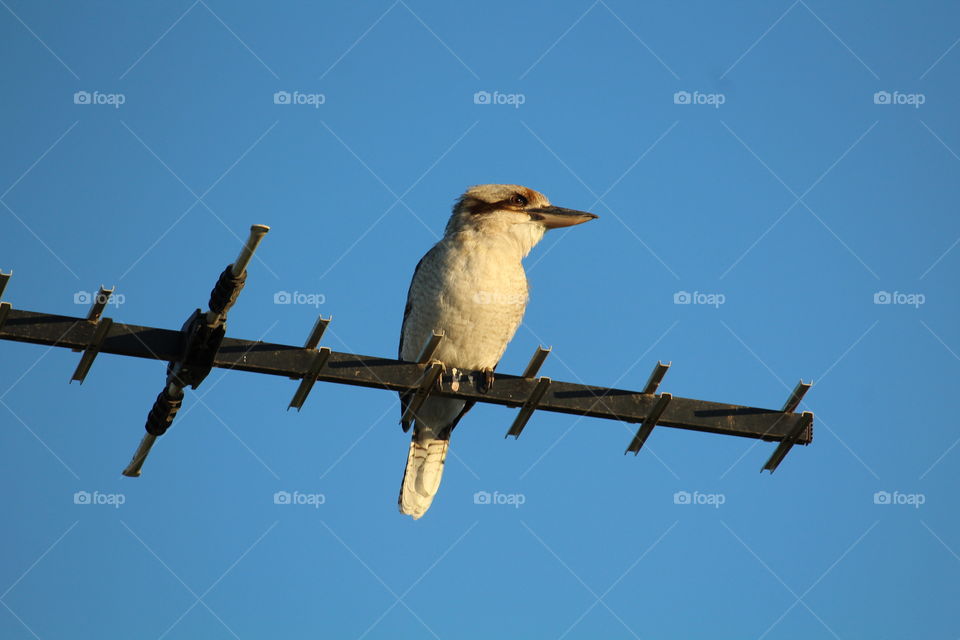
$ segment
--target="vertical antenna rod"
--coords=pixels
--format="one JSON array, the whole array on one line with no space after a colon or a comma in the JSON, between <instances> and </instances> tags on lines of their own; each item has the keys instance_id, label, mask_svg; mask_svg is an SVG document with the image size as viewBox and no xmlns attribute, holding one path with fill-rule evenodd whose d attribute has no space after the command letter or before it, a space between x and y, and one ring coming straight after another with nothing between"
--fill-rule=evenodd
<instances>
[{"instance_id":1,"label":"vertical antenna rod","mask_svg":"<svg viewBox=\"0 0 960 640\"><path fill-rule=\"evenodd\" d=\"M201 315L199 309L190 317L182 329L185 339L185 349L179 360L169 363L166 387L158 396L148 416L145 428L147 432L143 437L129 464L121 473L126 477L140 477L143 465L158 437L164 434L172 423L181 406L186 385L196 389L209 372L224 336L227 313L235 302L245 284L246 268L263 238L270 229L265 225L252 225L249 235L236 260L223 271L211 293L207 312Z\"/></svg>"}]
</instances>

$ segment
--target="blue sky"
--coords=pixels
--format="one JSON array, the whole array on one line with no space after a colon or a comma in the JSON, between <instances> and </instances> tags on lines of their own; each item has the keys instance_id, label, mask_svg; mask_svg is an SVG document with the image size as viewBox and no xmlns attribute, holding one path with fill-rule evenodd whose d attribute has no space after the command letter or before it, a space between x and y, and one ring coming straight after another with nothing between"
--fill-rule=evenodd
<instances>
[{"instance_id":1,"label":"blue sky","mask_svg":"<svg viewBox=\"0 0 960 640\"><path fill-rule=\"evenodd\" d=\"M757 474L773 444L658 428L637 458L622 455L635 426L538 412L517 442L502 439L514 412L480 405L460 423L438 499L420 522L398 515L395 502L407 449L393 393L318 384L300 414L286 411L295 381L218 370L196 391L137 479L121 478L165 373L161 363L101 355L83 386L67 384L78 354L17 343L0 343L0 467L7 525L0 529L0 634L3 638L514 637L563 638L934 638L960 635L954 595L960 585L960 523L955 506L960 454L953 403L960 369L957 295L960 179L960 12L952 3L702 2L545 1L472 4L419 1L242 3L223 0L59 3L1 0L3 150L0 156L0 268L15 273L3 297L17 308L81 316L83 293L116 284L118 296L106 313L119 322L176 328L206 297L253 222L271 226L228 324L231 337L302 343L319 312L334 318L323 344L337 350L393 357L412 267L441 234L453 199L471 183L512 182L542 190L558 205L595 211L599 221L548 234L526 261L533 299L499 370L518 373L538 343L555 348L542 372L556 379L639 389L658 359L674 363L660 389L681 396L779 409L797 379L815 380L802 408L816 413L814 443L793 449L775 475ZM299 492L315 504L274 504L277 491ZM74 504L79 491L118 504ZM278 292L298 293L302 304L274 304ZM512 504L475 504L482 490Z\"/></svg>"}]
</instances>

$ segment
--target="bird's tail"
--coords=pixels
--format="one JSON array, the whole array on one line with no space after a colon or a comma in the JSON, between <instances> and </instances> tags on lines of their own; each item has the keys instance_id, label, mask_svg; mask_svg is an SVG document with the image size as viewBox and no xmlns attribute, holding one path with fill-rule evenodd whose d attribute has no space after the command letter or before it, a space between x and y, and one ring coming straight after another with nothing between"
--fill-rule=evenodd
<instances>
[{"instance_id":1,"label":"bird's tail","mask_svg":"<svg viewBox=\"0 0 960 640\"><path fill-rule=\"evenodd\" d=\"M424 437L416 432L412 438L398 502L401 513L411 516L417 520L428 510L439 487L449 444L449 431L444 438Z\"/></svg>"}]
</instances>

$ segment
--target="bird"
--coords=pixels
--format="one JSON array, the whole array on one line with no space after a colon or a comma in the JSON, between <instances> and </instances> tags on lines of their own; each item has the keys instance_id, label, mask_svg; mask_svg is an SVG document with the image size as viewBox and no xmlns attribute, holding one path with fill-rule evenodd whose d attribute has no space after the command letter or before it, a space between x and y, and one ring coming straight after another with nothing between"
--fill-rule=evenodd
<instances>
[{"instance_id":1,"label":"bird","mask_svg":"<svg viewBox=\"0 0 960 640\"><path fill-rule=\"evenodd\" d=\"M545 195L530 188L511 184L484 184L469 187L455 202L443 236L418 262L409 287L400 336L399 359L413 362L433 332L443 332L444 336L433 356L447 371L465 370L483 372L477 386L482 392L494 384L494 371L523 318L528 299L528 284L522 261L548 230L580 224L599 217L592 213L553 206ZM412 417L405 414L414 392L400 392L401 425L405 433L414 425L398 501L400 512L418 520L430 507L439 487L452 431L476 402L429 395Z\"/></svg>"}]
</instances>

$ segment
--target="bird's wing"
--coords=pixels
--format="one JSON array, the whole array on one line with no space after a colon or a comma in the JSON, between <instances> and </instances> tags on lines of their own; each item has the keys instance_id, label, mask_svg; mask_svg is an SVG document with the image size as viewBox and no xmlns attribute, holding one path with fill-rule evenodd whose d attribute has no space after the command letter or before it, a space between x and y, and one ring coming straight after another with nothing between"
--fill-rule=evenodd
<instances>
[{"instance_id":1,"label":"bird's wing","mask_svg":"<svg viewBox=\"0 0 960 640\"><path fill-rule=\"evenodd\" d=\"M438 247L434 246L431 250L426 253L416 265L408 292L401 329L398 348L398 358L403 360L406 345L405 340L407 332L407 325L414 308L414 300L413 291L419 271ZM408 405L415 393L411 391L400 392L401 425L405 433L410 429L412 421L402 421L402 417L406 411ZM451 422L445 431L448 435L465 414L475 405L475 401L467 401L463 409Z\"/></svg>"},{"instance_id":2,"label":"bird's wing","mask_svg":"<svg viewBox=\"0 0 960 640\"><path fill-rule=\"evenodd\" d=\"M419 273L424 264L435 250L436 246L426 252L417 264L414 270L408 290L403 319L399 340L398 357L403 360L403 355L405 343L404 339L406 334L408 321L413 310L413 290Z\"/></svg>"},{"instance_id":3,"label":"bird's wing","mask_svg":"<svg viewBox=\"0 0 960 640\"><path fill-rule=\"evenodd\" d=\"M420 260L417 264L414 271L408 291L399 341L398 352L398 358L403 359L404 345L404 338L406 333L407 323L413 308L412 290L418 273L430 252L428 251ZM400 392L400 397L401 419L404 414L409 403L413 395L413 392ZM401 425L404 432L408 431L411 425L409 421L405 422L401 421Z\"/></svg>"}]
</instances>

